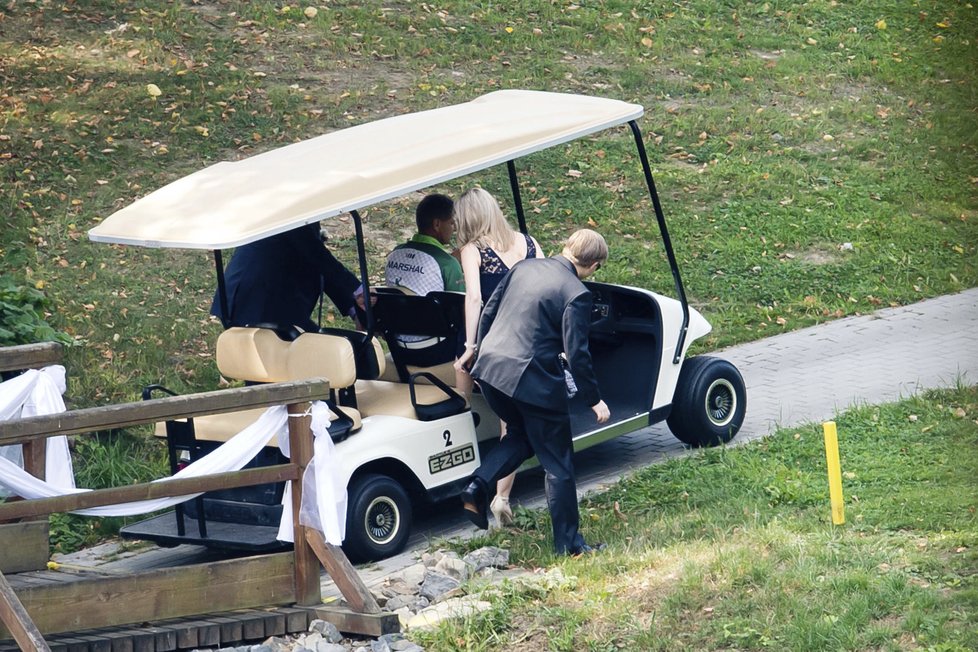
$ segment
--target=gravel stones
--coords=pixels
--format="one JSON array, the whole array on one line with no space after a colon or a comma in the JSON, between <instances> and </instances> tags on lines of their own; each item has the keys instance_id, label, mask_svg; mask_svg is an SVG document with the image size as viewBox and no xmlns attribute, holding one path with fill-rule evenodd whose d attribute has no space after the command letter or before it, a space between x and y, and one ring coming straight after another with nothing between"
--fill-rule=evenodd
<instances>
[{"instance_id":1,"label":"gravel stones","mask_svg":"<svg viewBox=\"0 0 978 652\"><path fill-rule=\"evenodd\" d=\"M489 546L481 548L467 554L463 559L465 563L472 567L474 574L478 573L487 568L492 568L503 569L509 567L509 551L501 548Z\"/></svg>"},{"instance_id":2,"label":"gravel stones","mask_svg":"<svg viewBox=\"0 0 978 652\"><path fill-rule=\"evenodd\" d=\"M496 547L484 547L461 557L453 551L442 550L423 554L420 562L386 578L381 585L370 590L384 611L397 614L405 631L434 627L444 620L468 616L491 608L491 603L477 595L463 595L463 583L475 579L497 579L524 575L528 571L508 570L500 573L498 569L508 569L510 551ZM259 644L220 648L216 652L424 652L423 648L409 640L401 633L388 634L373 640L344 637L333 624L321 619L311 621L307 633L285 637L271 637ZM212 647L205 652L215 652Z\"/></svg>"}]
</instances>

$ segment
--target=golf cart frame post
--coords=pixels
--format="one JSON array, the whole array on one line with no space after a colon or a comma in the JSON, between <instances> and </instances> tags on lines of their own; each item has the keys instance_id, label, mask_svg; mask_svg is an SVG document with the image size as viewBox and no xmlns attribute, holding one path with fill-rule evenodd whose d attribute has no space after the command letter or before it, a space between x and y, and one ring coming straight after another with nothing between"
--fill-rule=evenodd
<instances>
[{"instance_id":1,"label":"golf cart frame post","mask_svg":"<svg viewBox=\"0 0 978 652\"><path fill-rule=\"evenodd\" d=\"M90 491L50 498L19 501L0 505L0 521L37 518L58 512L274 482L291 481L295 543L293 552L243 558L69 583L26 587L16 596L0 575L0 621L7 628L0 637L14 636L23 649L34 649L36 642L30 632L53 633L142 622L230 610L292 604L309 607L321 604L320 563L325 566L355 613L345 616L346 631L368 633L392 631L392 622L380 614L380 608L340 549L325 542L320 533L302 526L297 522L302 493L302 473L312 457L310 402L329 397L329 381L320 378L286 383L278 383L77 410L10 421L0 422L0 444L39 444L51 436L83 434L173 419L180 419L287 404L290 443L293 457L288 464L190 478ZM110 602L103 598L107 595L118 596Z\"/></svg>"},{"instance_id":2,"label":"golf cart frame post","mask_svg":"<svg viewBox=\"0 0 978 652\"><path fill-rule=\"evenodd\" d=\"M628 123L632 131L640 157L646 183L654 209L655 214L674 281L675 287L683 312L683 320L674 354L673 364L679 364L682 358L685 341L689 325L689 307L677 261L674 253L664 215L656 188L641 132L636 121L632 120Z\"/></svg>"}]
</instances>

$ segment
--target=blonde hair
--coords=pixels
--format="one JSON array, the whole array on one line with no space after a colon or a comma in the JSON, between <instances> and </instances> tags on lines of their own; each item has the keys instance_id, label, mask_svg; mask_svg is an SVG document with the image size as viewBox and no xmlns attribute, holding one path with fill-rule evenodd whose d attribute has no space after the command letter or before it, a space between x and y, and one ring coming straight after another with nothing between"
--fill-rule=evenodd
<instances>
[{"instance_id":1,"label":"blonde hair","mask_svg":"<svg viewBox=\"0 0 978 652\"><path fill-rule=\"evenodd\" d=\"M472 242L479 250L490 246L505 251L513 246L516 233L507 221L496 199L488 192L481 188L475 187L462 194L455 203L454 211L455 215L459 249Z\"/></svg>"},{"instance_id":2,"label":"blonde hair","mask_svg":"<svg viewBox=\"0 0 978 652\"><path fill-rule=\"evenodd\" d=\"M562 255L583 268L587 268L598 262L603 263L608 258L608 247L604 238L598 233L590 229L580 229L571 234L563 248Z\"/></svg>"}]
</instances>

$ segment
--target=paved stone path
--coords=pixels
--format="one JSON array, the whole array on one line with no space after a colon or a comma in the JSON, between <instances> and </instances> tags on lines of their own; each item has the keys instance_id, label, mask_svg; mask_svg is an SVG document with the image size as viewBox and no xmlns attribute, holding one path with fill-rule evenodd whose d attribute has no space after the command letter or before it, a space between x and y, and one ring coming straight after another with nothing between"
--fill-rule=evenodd
<instances>
[{"instance_id":1,"label":"paved stone path","mask_svg":"<svg viewBox=\"0 0 978 652\"><path fill-rule=\"evenodd\" d=\"M905 306L881 310L873 314L843 319L725 349L714 354L735 363L744 377L748 393L747 417L734 443L741 443L765 436L777 428L833 419L837 413L855 405L891 402L925 389L978 384L978 288ZM579 492L597 491L637 469L689 452L668 430L663 423L598 445L575 456ZM360 571L368 585L414 562L417 549L439 540L471 536L477 532L459 510L445 509L417 524L406 552ZM542 472L532 471L518 476L513 501L528 507L544 507ZM327 578L323 586L324 595L339 595Z\"/></svg>"}]
</instances>

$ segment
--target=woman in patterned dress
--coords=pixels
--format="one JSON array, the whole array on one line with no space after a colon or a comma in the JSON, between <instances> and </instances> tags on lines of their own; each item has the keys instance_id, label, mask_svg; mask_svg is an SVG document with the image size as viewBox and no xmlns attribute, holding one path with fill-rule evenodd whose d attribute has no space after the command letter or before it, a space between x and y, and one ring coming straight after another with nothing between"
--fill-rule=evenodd
<instances>
[{"instance_id":1,"label":"woman in patterned dress","mask_svg":"<svg viewBox=\"0 0 978 652\"><path fill-rule=\"evenodd\" d=\"M465 313L466 337L464 350L456 362L456 387L470 396L472 389L472 382L467 370L474 356L479 318L484 304L511 267L525 259L543 256L540 246L532 237L514 230L506 220L496 199L488 192L480 188L472 188L460 196L455 205L458 251L466 286ZM513 515L508 502L516 473L498 480L495 497L489 507L500 526L512 523ZM501 436L505 434L505 424L501 422Z\"/></svg>"}]
</instances>

